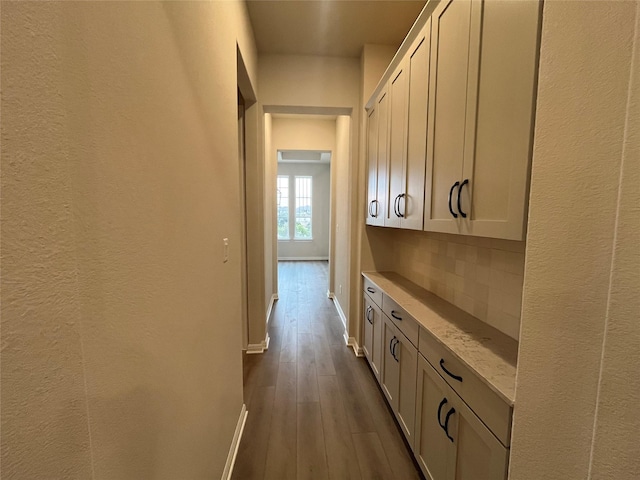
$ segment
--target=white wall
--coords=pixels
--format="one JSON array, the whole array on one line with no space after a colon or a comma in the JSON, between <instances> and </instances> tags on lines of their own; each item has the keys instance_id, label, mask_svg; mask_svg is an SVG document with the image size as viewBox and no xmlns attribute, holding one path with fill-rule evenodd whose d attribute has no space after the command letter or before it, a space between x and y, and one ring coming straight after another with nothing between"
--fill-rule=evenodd
<instances>
[{"instance_id":1,"label":"white wall","mask_svg":"<svg viewBox=\"0 0 640 480\"><path fill-rule=\"evenodd\" d=\"M312 240L297 240L293 238L286 240L278 239L278 259L283 260L328 260L329 256L330 220L330 165L326 164L306 162L302 163L278 163L278 175L284 175L289 177L302 176L312 176ZM295 205L295 191L291 189L290 181L290 195L293 202L290 207Z\"/></svg>"},{"instance_id":2,"label":"white wall","mask_svg":"<svg viewBox=\"0 0 640 480\"><path fill-rule=\"evenodd\" d=\"M524 291L510 470L510 479L519 480L548 478L577 479L634 479L640 477L640 451L638 445L640 390L638 370L640 363L640 279L639 140L640 2L544 2L539 85L524 283Z\"/></svg>"},{"instance_id":3,"label":"white wall","mask_svg":"<svg viewBox=\"0 0 640 480\"><path fill-rule=\"evenodd\" d=\"M239 173L236 119L236 43L240 45L251 80L256 81L256 54L244 4L236 2L79 2L15 2L2 4L2 341L2 478L220 478L242 406ZM222 237L230 238L229 262L222 263Z\"/></svg>"}]
</instances>

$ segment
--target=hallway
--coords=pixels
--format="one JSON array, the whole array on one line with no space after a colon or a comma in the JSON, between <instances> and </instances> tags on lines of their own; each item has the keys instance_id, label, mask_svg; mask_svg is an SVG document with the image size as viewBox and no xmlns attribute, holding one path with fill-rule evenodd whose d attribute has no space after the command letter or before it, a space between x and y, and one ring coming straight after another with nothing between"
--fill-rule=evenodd
<instances>
[{"instance_id":1,"label":"hallway","mask_svg":"<svg viewBox=\"0 0 640 480\"><path fill-rule=\"evenodd\" d=\"M351 349L344 345L342 323L331 300L326 297L328 267L326 262L279 262L279 300L275 306L269 327L270 348L263 355L244 355L244 396L249 413L232 477L239 480L250 479L417 479L421 477L415 465L365 359L355 357Z\"/></svg>"}]
</instances>

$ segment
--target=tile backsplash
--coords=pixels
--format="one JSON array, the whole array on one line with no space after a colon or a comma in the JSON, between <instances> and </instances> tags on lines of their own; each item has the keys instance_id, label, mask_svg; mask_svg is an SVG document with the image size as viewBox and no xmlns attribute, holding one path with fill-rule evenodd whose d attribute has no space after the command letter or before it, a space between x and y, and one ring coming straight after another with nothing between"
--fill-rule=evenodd
<instances>
[{"instance_id":1,"label":"tile backsplash","mask_svg":"<svg viewBox=\"0 0 640 480\"><path fill-rule=\"evenodd\" d=\"M394 271L517 340L519 335L524 267L525 242L402 230L396 230L394 234Z\"/></svg>"}]
</instances>

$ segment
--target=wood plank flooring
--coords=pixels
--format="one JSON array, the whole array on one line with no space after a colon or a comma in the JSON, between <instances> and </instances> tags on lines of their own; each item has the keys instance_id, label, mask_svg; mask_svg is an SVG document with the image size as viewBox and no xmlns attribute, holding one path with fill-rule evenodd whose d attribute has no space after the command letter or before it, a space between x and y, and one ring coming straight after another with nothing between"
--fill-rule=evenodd
<instances>
[{"instance_id":1,"label":"wood plank flooring","mask_svg":"<svg viewBox=\"0 0 640 480\"><path fill-rule=\"evenodd\" d=\"M335 480L362 479L406 480L423 478L419 471L365 359L355 357L352 350L344 344L342 323L331 300L327 298L327 262L279 262L279 300L275 306L269 328L270 349L262 355L244 355L244 396L249 414L235 464L232 478L240 480L330 479Z\"/></svg>"}]
</instances>

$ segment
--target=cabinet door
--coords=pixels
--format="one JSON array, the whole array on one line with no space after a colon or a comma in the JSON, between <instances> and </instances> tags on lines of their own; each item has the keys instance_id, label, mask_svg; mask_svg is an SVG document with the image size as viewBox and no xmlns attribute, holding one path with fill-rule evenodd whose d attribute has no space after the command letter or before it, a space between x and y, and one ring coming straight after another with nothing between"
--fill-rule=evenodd
<instances>
[{"instance_id":1,"label":"cabinet door","mask_svg":"<svg viewBox=\"0 0 640 480\"><path fill-rule=\"evenodd\" d=\"M416 392L417 353L417 348L399 331L397 337L399 342L394 352L399 362L399 372L396 416L408 442L412 449L414 449Z\"/></svg>"},{"instance_id":2,"label":"cabinet door","mask_svg":"<svg viewBox=\"0 0 640 480\"><path fill-rule=\"evenodd\" d=\"M448 411L447 404L451 397L449 388L425 359L422 355L418 355L415 438L414 454L426 478L430 480L447 480L453 478L453 467L455 459L455 446L446 435L442 425Z\"/></svg>"},{"instance_id":3,"label":"cabinet door","mask_svg":"<svg viewBox=\"0 0 640 480\"><path fill-rule=\"evenodd\" d=\"M398 399L397 395L399 387L399 359L394 352L397 348L398 340L398 332L392 321L385 315L383 317L383 342L382 344L384 351L382 355L382 366L380 383L383 391L389 402L394 412L397 411Z\"/></svg>"},{"instance_id":4,"label":"cabinet door","mask_svg":"<svg viewBox=\"0 0 640 480\"><path fill-rule=\"evenodd\" d=\"M377 195L378 171L378 157L377 153L378 143L378 124L377 109L374 107L369 113L368 117L367 134L368 185L367 194L367 210L366 225L377 225L376 208Z\"/></svg>"},{"instance_id":5,"label":"cabinet door","mask_svg":"<svg viewBox=\"0 0 640 480\"><path fill-rule=\"evenodd\" d=\"M406 62L403 62L391 78L389 89L390 104L389 115L389 145L388 192L384 225L392 227L400 227L402 218L399 209L399 204L405 191L404 168L406 157L407 132L406 128L408 95Z\"/></svg>"},{"instance_id":6,"label":"cabinet door","mask_svg":"<svg viewBox=\"0 0 640 480\"><path fill-rule=\"evenodd\" d=\"M527 208L529 174L532 150L532 138L538 58L538 34L541 15L541 3L536 0L526 0L515 2L483 2L482 23L482 45L479 58L481 67L477 75L478 85L475 154L471 163L465 160L463 178L469 180L462 193L463 210L471 214L465 222L466 234L518 240L524 240Z\"/></svg>"},{"instance_id":7,"label":"cabinet door","mask_svg":"<svg viewBox=\"0 0 640 480\"><path fill-rule=\"evenodd\" d=\"M388 127L388 97L386 89L381 92L376 103L378 130L377 141L378 145L377 152L377 183L375 209L376 218L374 224L377 225L384 225L384 221L386 214L387 184L388 154L388 138L389 134Z\"/></svg>"},{"instance_id":8,"label":"cabinet door","mask_svg":"<svg viewBox=\"0 0 640 480\"><path fill-rule=\"evenodd\" d=\"M475 414L458 396L451 402L455 411L449 418L448 431L453 440L456 450L453 479L458 480L475 480L479 479L496 480L504 480L507 474L508 462L508 451L480 420Z\"/></svg>"},{"instance_id":9,"label":"cabinet door","mask_svg":"<svg viewBox=\"0 0 640 480\"><path fill-rule=\"evenodd\" d=\"M457 201L465 156L473 152L473 129L468 129L467 125L474 120L468 113L468 105L474 105L477 93L468 81L470 53L478 50L481 15L481 2L472 2L465 0L442 0L431 17L432 27L430 65L430 99L429 103L427 164L424 229L448 233L460 233L462 217L458 214Z\"/></svg>"},{"instance_id":10,"label":"cabinet door","mask_svg":"<svg viewBox=\"0 0 640 480\"><path fill-rule=\"evenodd\" d=\"M381 371L383 360L383 354L384 350L383 343L383 332L384 324L382 310L374 303L372 304L373 310L373 344L372 361L371 366L376 377L380 382Z\"/></svg>"},{"instance_id":11,"label":"cabinet door","mask_svg":"<svg viewBox=\"0 0 640 480\"><path fill-rule=\"evenodd\" d=\"M381 311L368 295L364 294L363 325L364 325L363 348L365 355L377 379L380 375L381 355L381 344L382 324Z\"/></svg>"},{"instance_id":12,"label":"cabinet door","mask_svg":"<svg viewBox=\"0 0 640 480\"><path fill-rule=\"evenodd\" d=\"M427 125L427 111L429 91L429 62L431 26L431 21L429 20L418 38L414 43L409 53L409 83L408 87L409 93L407 131L407 152L403 178L405 185L404 195L399 203L399 209L402 215L401 228L423 230L424 209Z\"/></svg>"},{"instance_id":13,"label":"cabinet door","mask_svg":"<svg viewBox=\"0 0 640 480\"><path fill-rule=\"evenodd\" d=\"M373 326L373 311L372 302L366 294L364 294L363 305L363 343L362 347L365 355L370 364L372 362L373 346L373 337L374 333Z\"/></svg>"}]
</instances>

